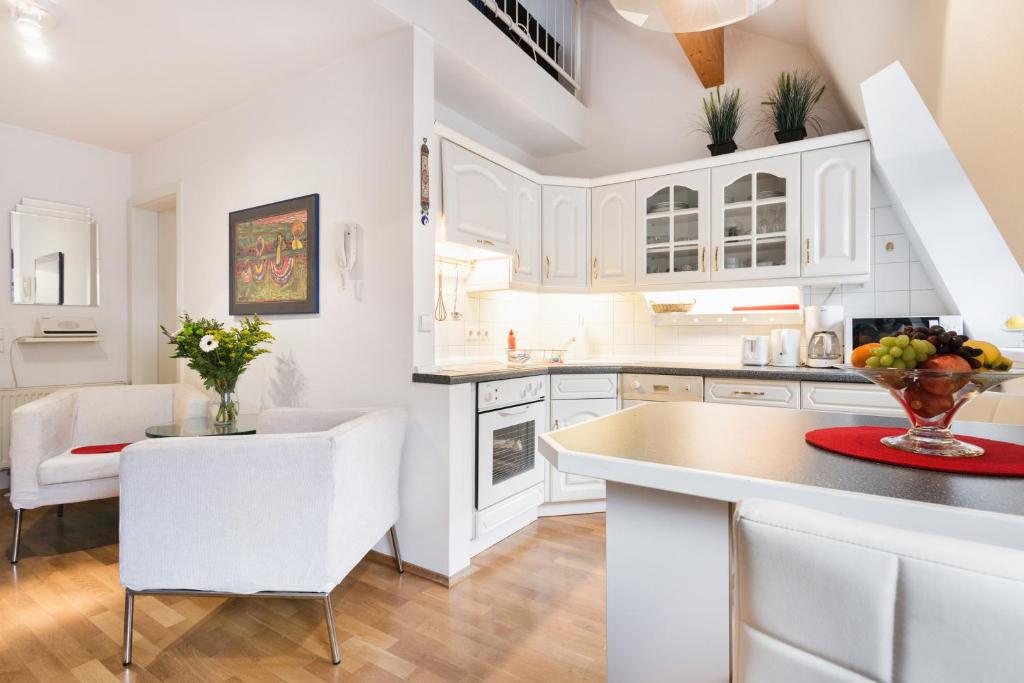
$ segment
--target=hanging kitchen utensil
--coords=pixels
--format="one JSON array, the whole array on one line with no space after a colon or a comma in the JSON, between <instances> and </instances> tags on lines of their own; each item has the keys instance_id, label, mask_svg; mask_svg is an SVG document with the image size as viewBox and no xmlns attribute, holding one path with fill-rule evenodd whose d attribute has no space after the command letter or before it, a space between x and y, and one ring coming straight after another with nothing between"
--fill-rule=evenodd
<instances>
[{"instance_id":1,"label":"hanging kitchen utensil","mask_svg":"<svg viewBox=\"0 0 1024 683\"><path fill-rule=\"evenodd\" d=\"M440 269L438 271L438 298L434 313L434 319L439 322L443 321L447 318L447 314L443 298L443 278Z\"/></svg>"},{"instance_id":2,"label":"hanging kitchen utensil","mask_svg":"<svg viewBox=\"0 0 1024 683\"><path fill-rule=\"evenodd\" d=\"M453 307L451 315L452 319L458 321L463 318L463 314L457 311L459 282L459 270L456 266L455 277L454 292L452 302Z\"/></svg>"}]
</instances>

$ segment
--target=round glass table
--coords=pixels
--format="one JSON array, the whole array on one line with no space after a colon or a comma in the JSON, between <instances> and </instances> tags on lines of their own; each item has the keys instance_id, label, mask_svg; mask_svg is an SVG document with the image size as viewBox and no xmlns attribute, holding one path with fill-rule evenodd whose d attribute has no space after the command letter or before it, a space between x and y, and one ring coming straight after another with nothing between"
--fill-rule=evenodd
<instances>
[{"instance_id":1,"label":"round glass table","mask_svg":"<svg viewBox=\"0 0 1024 683\"><path fill-rule=\"evenodd\" d=\"M216 425L211 417L201 417L178 420L168 424L151 426L146 428L145 433L148 438L183 437L201 437L231 435L247 435L256 433L257 414L244 414L239 416L234 424L225 426Z\"/></svg>"}]
</instances>

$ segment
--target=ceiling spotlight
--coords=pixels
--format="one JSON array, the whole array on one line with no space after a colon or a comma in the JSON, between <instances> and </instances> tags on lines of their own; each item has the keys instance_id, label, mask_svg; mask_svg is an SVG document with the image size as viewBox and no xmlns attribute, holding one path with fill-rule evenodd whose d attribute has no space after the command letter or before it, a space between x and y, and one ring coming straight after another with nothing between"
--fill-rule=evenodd
<instances>
[{"instance_id":1,"label":"ceiling spotlight","mask_svg":"<svg viewBox=\"0 0 1024 683\"><path fill-rule=\"evenodd\" d=\"M41 39L43 30L41 21L39 17L24 13L26 14L19 14L15 19L15 28L20 36L25 39L33 42Z\"/></svg>"}]
</instances>

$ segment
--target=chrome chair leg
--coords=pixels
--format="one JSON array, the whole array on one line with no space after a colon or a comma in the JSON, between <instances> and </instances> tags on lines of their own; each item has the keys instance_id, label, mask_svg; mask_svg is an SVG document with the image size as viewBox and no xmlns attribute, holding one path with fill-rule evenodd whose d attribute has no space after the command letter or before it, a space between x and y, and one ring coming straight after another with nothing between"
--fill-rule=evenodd
<instances>
[{"instance_id":1,"label":"chrome chair leg","mask_svg":"<svg viewBox=\"0 0 1024 683\"><path fill-rule=\"evenodd\" d=\"M135 595L132 590L125 588L125 595L124 620L124 639L123 666L130 666L132 658L132 632L133 622L134 600Z\"/></svg>"},{"instance_id":2,"label":"chrome chair leg","mask_svg":"<svg viewBox=\"0 0 1024 683\"><path fill-rule=\"evenodd\" d=\"M403 562L401 557L400 548L397 536L396 527L392 526L390 529L390 537L394 552L397 569L400 574L404 572Z\"/></svg>"},{"instance_id":3,"label":"chrome chair leg","mask_svg":"<svg viewBox=\"0 0 1024 683\"><path fill-rule=\"evenodd\" d=\"M335 622L330 595L329 593L323 596L323 605L330 643L332 656L332 663L337 666L340 662L340 655L335 626Z\"/></svg>"},{"instance_id":4,"label":"chrome chair leg","mask_svg":"<svg viewBox=\"0 0 1024 683\"><path fill-rule=\"evenodd\" d=\"M57 509L57 517L59 518L63 518L64 514L64 505L62 504L58 504Z\"/></svg>"},{"instance_id":5,"label":"chrome chair leg","mask_svg":"<svg viewBox=\"0 0 1024 683\"><path fill-rule=\"evenodd\" d=\"M11 564L16 564L18 560L23 510L19 509L15 509L15 517L13 539L10 560Z\"/></svg>"}]
</instances>

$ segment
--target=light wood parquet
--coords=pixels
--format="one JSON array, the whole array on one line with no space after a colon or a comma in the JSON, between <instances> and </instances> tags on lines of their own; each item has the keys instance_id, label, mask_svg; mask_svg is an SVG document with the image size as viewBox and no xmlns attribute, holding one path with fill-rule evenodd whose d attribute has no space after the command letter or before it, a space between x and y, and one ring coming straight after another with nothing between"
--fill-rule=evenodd
<instances>
[{"instance_id":1,"label":"light wood parquet","mask_svg":"<svg viewBox=\"0 0 1024 683\"><path fill-rule=\"evenodd\" d=\"M605 681L604 515L544 518L475 558L471 575L450 589L409 573L399 576L392 566L364 560L332 594L342 658L341 665L332 667L320 602L309 601L140 596L136 598L134 662L129 670L121 666L123 591L118 580L116 518L116 499L69 505L62 520L54 507L25 512L21 558L15 569L7 560L14 515L5 500L0 507L0 681L220 681L499 682Z\"/></svg>"}]
</instances>

